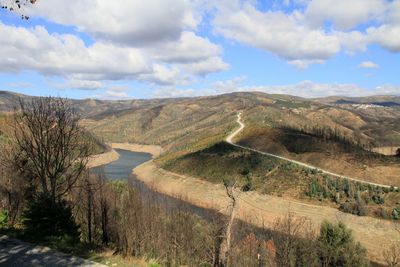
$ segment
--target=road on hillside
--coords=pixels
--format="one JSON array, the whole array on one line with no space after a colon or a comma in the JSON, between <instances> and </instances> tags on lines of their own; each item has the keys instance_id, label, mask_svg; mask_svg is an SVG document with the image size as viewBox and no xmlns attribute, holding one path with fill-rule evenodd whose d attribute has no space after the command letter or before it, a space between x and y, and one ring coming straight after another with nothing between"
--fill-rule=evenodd
<instances>
[{"instance_id":1,"label":"road on hillside","mask_svg":"<svg viewBox=\"0 0 400 267\"><path fill-rule=\"evenodd\" d=\"M237 123L241 126L233 132L226 138L226 142L236 147L248 150L265 155L287 161L302 167L313 169L320 172L321 173L336 177L338 178L345 179L353 181L380 187L390 188L392 186L388 185L375 183L362 180L334 173L308 164L287 158L277 155L258 150L252 148L239 145L233 142L232 140L244 129L245 125L241 120L241 116L242 114L240 111L237 115Z\"/></svg>"},{"instance_id":2,"label":"road on hillside","mask_svg":"<svg viewBox=\"0 0 400 267\"><path fill-rule=\"evenodd\" d=\"M96 263L77 257L61 253L50 249L46 247L38 246L7 237L8 236L0 236L0 266L11 266L26 267L30 266L51 267L55 266L66 267L73 267L77 266L84 267L107 267L104 265Z\"/></svg>"}]
</instances>

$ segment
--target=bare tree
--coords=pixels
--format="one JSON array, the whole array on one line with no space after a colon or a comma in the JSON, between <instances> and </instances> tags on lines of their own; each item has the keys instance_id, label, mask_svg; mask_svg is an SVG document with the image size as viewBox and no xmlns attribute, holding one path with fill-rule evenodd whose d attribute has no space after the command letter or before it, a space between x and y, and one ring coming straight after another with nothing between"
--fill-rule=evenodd
<instances>
[{"instance_id":1,"label":"bare tree","mask_svg":"<svg viewBox=\"0 0 400 267\"><path fill-rule=\"evenodd\" d=\"M0 188L1 204L1 208L7 210L8 220L8 226L13 227L24 206L25 200L30 188L31 184L27 179L23 179L24 173L19 172L15 172L14 166L14 162L10 160L9 156L11 153L11 149L9 145L2 144L0 148Z\"/></svg>"},{"instance_id":2,"label":"bare tree","mask_svg":"<svg viewBox=\"0 0 400 267\"><path fill-rule=\"evenodd\" d=\"M89 157L92 153L93 147L92 141L86 137L85 132L78 124L80 118L67 101L60 98L46 97L48 98L36 98L28 102L19 101L19 107L16 111L14 122L15 163L20 170L28 170L32 179L38 182L40 192L47 196L54 202L59 199L71 189L82 174L86 168Z\"/></svg>"},{"instance_id":3,"label":"bare tree","mask_svg":"<svg viewBox=\"0 0 400 267\"><path fill-rule=\"evenodd\" d=\"M397 240L390 245L388 249L383 252L383 255L388 266L393 267L399 267L400 265L400 240ZM398 224L397 224L394 226L396 231L400 234L400 225Z\"/></svg>"},{"instance_id":4,"label":"bare tree","mask_svg":"<svg viewBox=\"0 0 400 267\"><path fill-rule=\"evenodd\" d=\"M232 233L232 229L235 217L235 210L237 198L236 193L236 183L233 183L233 185L230 185L226 182L224 182L225 187L227 196L230 198L229 214L229 218L225 229L225 237L221 245L221 248L220 252L221 254L219 266L229 266L229 259L230 255L229 254L231 249Z\"/></svg>"},{"instance_id":5,"label":"bare tree","mask_svg":"<svg viewBox=\"0 0 400 267\"><path fill-rule=\"evenodd\" d=\"M29 16L25 15L25 8L30 5L35 4L37 0L0 0L0 4L2 9L6 9L13 12L13 11L17 11L21 14L21 18L24 20L28 20L29 18Z\"/></svg>"}]
</instances>

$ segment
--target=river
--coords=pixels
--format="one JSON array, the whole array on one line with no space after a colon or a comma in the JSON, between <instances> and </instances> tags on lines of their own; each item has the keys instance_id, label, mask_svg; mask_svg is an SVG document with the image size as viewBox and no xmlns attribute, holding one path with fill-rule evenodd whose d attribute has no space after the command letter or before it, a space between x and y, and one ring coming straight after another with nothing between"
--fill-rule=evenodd
<instances>
[{"instance_id":1,"label":"river","mask_svg":"<svg viewBox=\"0 0 400 267\"><path fill-rule=\"evenodd\" d=\"M139 180L137 178L132 172L133 169L141 164L146 162L152 159L152 155L147 153L136 152L120 149L115 149L119 155L119 159L103 166L95 167L91 169L91 173L103 173L108 180L127 180L131 186L135 187L140 193L144 201L154 201L170 210L176 209L178 208L188 210L207 220L212 220L215 216L216 212L202 208L196 206L179 199L156 192Z\"/></svg>"}]
</instances>

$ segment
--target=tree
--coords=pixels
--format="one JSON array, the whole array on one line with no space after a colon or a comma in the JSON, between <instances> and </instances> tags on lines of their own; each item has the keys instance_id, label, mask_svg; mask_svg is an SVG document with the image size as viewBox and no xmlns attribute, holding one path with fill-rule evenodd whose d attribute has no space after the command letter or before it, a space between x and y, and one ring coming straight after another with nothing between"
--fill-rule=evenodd
<instances>
[{"instance_id":1,"label":"tree","mask_svg":"<svg viewBox=\"0 0 400 267\"><path fill-rule=\"evenodd\" d=\"M25 15L24 16L24 11L25 7L36 3L37 0L0 0L1 7L2 9L6 9L13 12L13 11L17 11L21 12L21 18L27 20L29 19L29 16Z\"/></svg>"},{"instance_id":2,"label":"tree","mask_svg":"<svg viewBox=\"0 0 400 267\"><path fill-rule=\"evenodd\" d=\"M60 200L65 194L69 192L86 168L89 157L92 153L93 146L90 138L85 138L85 132L79 125L79 117L68 102L60 98L46 97L48 98L36 98L28 102L19 101L19 107L14 118L14 163L19 170L29 171L29 178L34 180L37 184L38 193L45 195L52 201Z\"/></svg>"},{"instance_id":3,"label":"tree","mask_svg":"<svg viewBox=\"0 0 400 267\"><path fill-rule=\"evenodd\" d=\"M352 233L344 224L340 222L336 225L335 225L326 221L322 223L320 231L319 243L321 262L322 266L367 266L366 255L366 251L357 241L357 243L353 240Z\"/></svg>"},{"instance_id":4,"label":"tree","mask_svg":"<svg viewBox=\"0 0 400 267\"><path fill-rule=\"evenodd\" d=\"M234 223L235 217L235 210L237 202L236 187L236 182L235 182L224 180L224 184L226 191L226 193L230 200L229 210L228 221L225 227L225 234L223 239L221 243L220 255L219 256L220 261L217 266L229 266L229 259L231 250L232 234L232 228Z\"/></svg>"}]
</instances>

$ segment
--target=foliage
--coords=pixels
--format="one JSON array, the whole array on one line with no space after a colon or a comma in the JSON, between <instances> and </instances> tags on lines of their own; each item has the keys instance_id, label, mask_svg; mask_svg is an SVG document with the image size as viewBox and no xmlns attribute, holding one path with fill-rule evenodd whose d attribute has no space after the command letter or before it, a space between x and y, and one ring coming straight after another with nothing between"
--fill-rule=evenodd
<instances>
[{"instance_id":1,"label":"foliage","mask_svg":"<svg viewBox=\"0 0 400 267\"><path fill-rule=\"evenodd\" d=\"M297 126L285 125L278 127L283 130L282 140L288 150L295 153L303 153L307 152L316 151L321 144L331 143L335 143L340 144L342 149L345 151L353 151L361 152L364 150L370 150L371 144L364 144L359 140L354 137L350 137L342 132L337 128L332 128L328 126L309 125Z\"/></svg>"},{"instance_id":2,"label":"foliage","mask_svg":"<svg viewBox=\"0 0 400 267\"><path fill-rule=\"evenodd\" d=\"M389 194L393 194L398 190L394 187L389 188L370 185L337 178L333 179L324 174L322 177L316 177L311 180L304 192L308 197L322 200L327 199L339 205L339 209L344 212L350 213L361 216L367 215L374 205L390 207L390 203L385 205L385 199ZM390 209L392 210L392 216L389 216L385 208L379 207L378 209L370 213L380 218L389 219L392 217L394 219L398 217L397 214L400 214L400 209L394 211L392 206Z\"/></svg>"},{"instance_id":3,"label":"foliage","mask_svg":"<svg viewBox=\"0 0 400 267\"><path fill-rule=\"evenodd\" d=\"M205 149L165 162L162 166L163 168L174 172L197 177L207 180L214 183L221 183L225 180L229 180L236 181L238 186L244 191L259 191L265 193L279 193L288 188L296 187L303 182L301 175L301 169L295 165L273 157L235 147L225 142L220 142Z\"/></svg>"},{"instance_id":4,"label":"foliage","mask_svg":"<svg viewBox=\"0 0 400 267\"><path fill-rule=\"evenodd\" d=\"M75 222L72 214L72 210L66 202L62 200L53 201L48 195L41 194L27 203L27 207L23 214L23 223L27 232L31 235L35 235L40 239L49 236L62 236L66 235L75 238L79 237L78 228Z\"/></svg>"},{"instance_id":5,"label":"foliage","mask_svg":"<svg viewBox=\"0 0 400 267\"><path fill-rule=\"evenodd\" d=\"M4 227L8 226L8 215L7 211L3 210L1 210L0 213L0 228L4 228Z\"/></svg>"},{"instance_id":6,"label":"foliage","mask_svg":"<svg viewBox=\"0 0 400 267\"><path fill-rule=\"evenodd\" d=\"M348 201L346 202L341 204L339 208L339 210L343 211L344 212L349 213L360 216L366 216L368 212L364 204L360 201Z\"/></svg>"},{"instance_id":7,"label":"foliage","mask_svg":"<svg viewBox=\"0 0 400 267\"><path fill-rule=\"evenodd\" d=\"M340 221L337 225L324 221L321 226L320 235L318 239L321 245L321 260L324 266L367 266L366 257L366 251L360 244L355 242L353 239L351 231L342 223Z\"/></svg>"},{"instance_id":8,"label":"foliage","mask_svg":"<svg viewBox=\"0 0 400 267\"><path fill-rule=\"evenodd\" d=\"M399 220L400 218L400 205L397 205L392 211L392 216L394 220Z\"/></svg>"}]
</instances>

